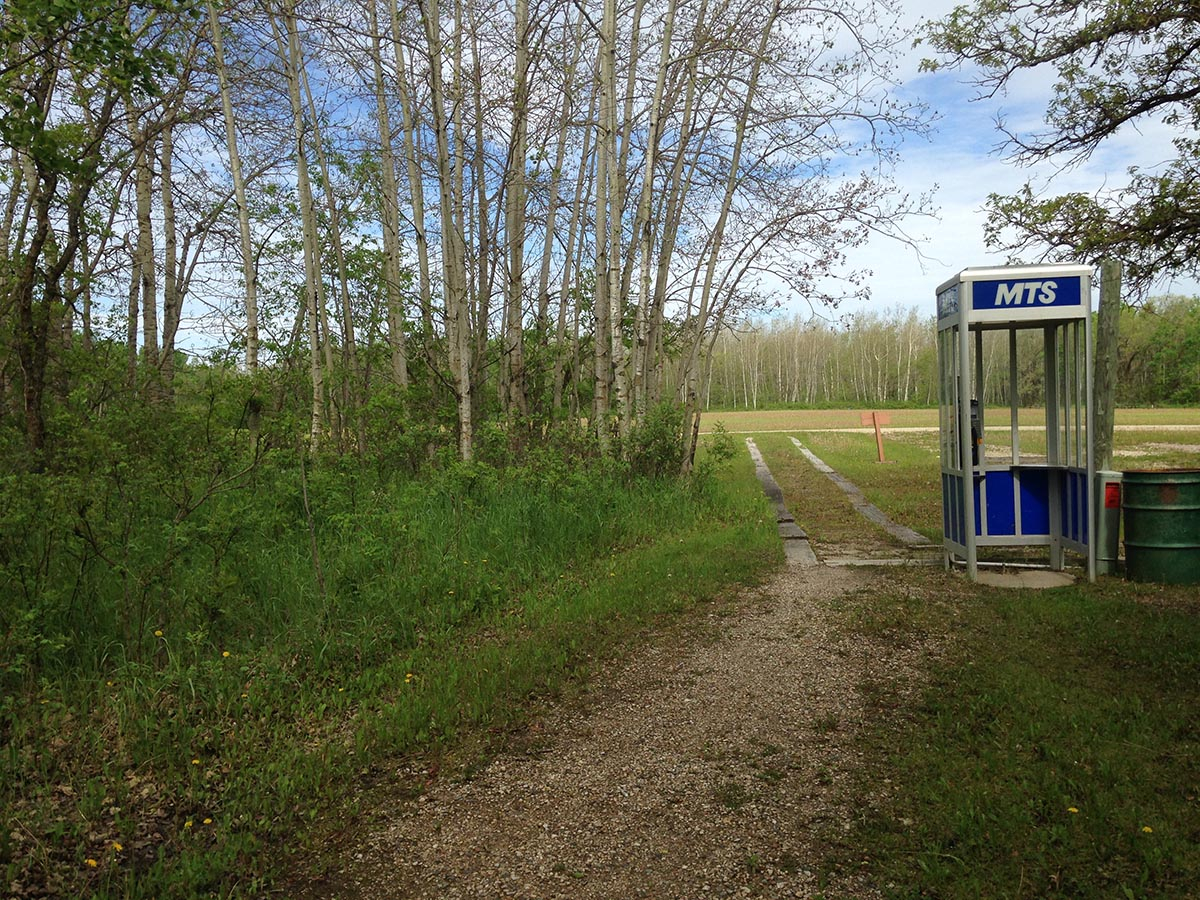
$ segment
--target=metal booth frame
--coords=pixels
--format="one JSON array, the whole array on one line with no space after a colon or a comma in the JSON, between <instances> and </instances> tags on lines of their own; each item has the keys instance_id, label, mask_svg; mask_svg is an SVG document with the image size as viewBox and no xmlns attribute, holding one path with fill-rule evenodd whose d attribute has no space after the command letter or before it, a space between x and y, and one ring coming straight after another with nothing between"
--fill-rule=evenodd
<instances>
[{"instance_id":1,"label":"metal booth frame","mask_svg":"<svg viewBox=\"0 0 1200 900\"><path fill-rule=\"evenodd\" d=\"M1091 267L1074 264L967 268L937 288L940 441L945 565L963 564L970 579L977 580L980 547L1048 547L1050 569L1063 570L1066 550L1085 556L1088 579L1095 580L1094 495L1095 475L1090 407L1092 394ZM1044 421L1047 443L1046 459L1023 459L1020 450L1017 333L1028 328L1042 330L1045 397ZM986 405L977 394L983 382L983 336L986 331L1007 331L1011 450L1008 459L987 459L984 441Z\"/></svg>"}]
</instances>

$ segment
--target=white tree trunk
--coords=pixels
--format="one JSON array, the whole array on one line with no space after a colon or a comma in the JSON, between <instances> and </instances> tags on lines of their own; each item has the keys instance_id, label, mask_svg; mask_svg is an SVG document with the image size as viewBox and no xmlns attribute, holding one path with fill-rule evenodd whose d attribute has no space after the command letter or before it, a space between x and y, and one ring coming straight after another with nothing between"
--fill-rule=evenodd
<instances>
[{"instance_id":1,"label":"white tree trunk","mask_svg":"<svg viewBox=\"0 0 1200 900\"><path fill-rule=\"evenodd\" d=\"M246 337L246 369L253 374L258 368L259 337L258 332L257 277L250 227L246 188L239 151L227 69L225 62L223 36L215 5L208 1L207 7L222 108L227 150L238 212L240 245L245 295Z\"/></svg>"},{"instance_id":2,"label":"white tree trunk","mask_svg":"<svg viewBox=\"0 0 1200 900\"><path fill-rule=\"evenodd\" d=\"M284 7L286 40L279 35L273 18L271 23L284 67L292 113L294 150L298 199L302 221L303 247L306 286L305 295L309 347L310 374L313 391L310 428L310 447L315 452L319 449L324 429L325 409L324 374L321 355L320 313L324 304L314 208L308 170L304 109L301 100L300 70L301 64L295 0L287 0Z\"/></svg>"},{"instance_id":3,"label":"white tree trunk","mask_svg":"<svg viewBox=\"0 0 1200 900\"><path fill-rule=\"evenodd\" d=\"M418 260L418 287L425 344L432 342L434 335L432 311L432 275L430 266L425 218L424 188L417 143L417 105L409 79L397 0L389 0L389 7L397 84L401 106L404 137L403 143L412 213L411 217Z\"/></svg>"},{"instance_id":4,"label":"white tree trunk","mask_svg":"<svg viewBox=\"0 0 1200 900\"><path fill-rule=\"evenodd\" d=\"M526 168L529 88L528 83L528 0L515 0L515 42L516 46L512 100L512 121L509 163L506 179L505 231L508 265L505 295L505 315L502 362L507 378L507 394L505 404L509 412L528 416L523 345L524 248L526 233Z\"/></svg>"},{"instance_id":5,"label":"white tree trunk","mask_svg":"<svg viewBox=\"0 0 1200 900\"><path fill-rule=\"evenodd\" d=\"M647 401L647 370L653 316L650 308L651 294L651 273L654 232L651 217L652 194L660 131L663 99L673 34L677 0L668 0L654 92L651 104L642 187L635 220L633 233L637 239L640 262L639 290L635 318L632 388L634 415L638 417L644 414Z\"/></svg>"},{"instance_id":6,"label":"white tree trunk","mask_svg":"<svg viewBox=\"0 0 1200 900\"><path fill-rule=\"evenodd\" d=\"M456 214L460 198L462 149L452 157L449 136L450 125L446 112L447 99L442 77L443 43L438 0L424 0L419 4L430 62L430 86L439 188L439 205L442 228L442 249L448 355L456 392L459 429L459 455L465 461L473 457L473 432L470 357L470 334L467 306L465 251L460 222ZM455 79L457 88L461 67L461 56L456 58Z\"/></svg>"},{"instance_id":7,"label":"white tree trunk","mask_svg":"<svg viewBox=\"0 0 1200 900\"><path fill-rule=\"evenodd\" d=\"M372 46L373 85L375 96L380 145L380 162L382 173L381 223L384 257L384 273L389 339L391 349L392 377L395 384L404 390L408 387L409 381L405 342L403 300L400 288L401 270L400 266L401 250L399 216L399 199L396 175L396 162L392 144L393 139L382 60L382 45L375 0L367 0L368 15ZM356 352L350 329L350 310L347 296L345 303L345 313L350 366L357 373Z\"/></svg>"}]
</instances>

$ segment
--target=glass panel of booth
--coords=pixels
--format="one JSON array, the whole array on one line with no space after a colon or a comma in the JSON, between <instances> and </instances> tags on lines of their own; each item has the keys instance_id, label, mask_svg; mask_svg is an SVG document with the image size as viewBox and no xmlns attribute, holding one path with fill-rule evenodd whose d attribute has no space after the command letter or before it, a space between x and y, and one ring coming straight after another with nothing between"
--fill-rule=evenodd
<instances>
[{"instance_id":1,"label":"glass panel of booth","mask_svg":"<svg viewBox=\"0 0 1200 900\"><path fill-rule=\"evenodd\" d=\"M938 332L938 352L940 363L939 399L940 446L942 466L943 470L960 470L959 447L957 420L954 413L958 405L958 379L954 376L958 369L958 352L957 329L949 328Z\"/></svg>"}]
</instances>

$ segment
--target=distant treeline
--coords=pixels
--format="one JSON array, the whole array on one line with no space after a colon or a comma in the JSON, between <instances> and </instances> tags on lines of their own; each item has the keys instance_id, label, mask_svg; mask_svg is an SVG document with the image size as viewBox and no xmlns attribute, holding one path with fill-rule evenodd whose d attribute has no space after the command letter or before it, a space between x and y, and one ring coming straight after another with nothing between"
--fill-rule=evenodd
<instances>
[{"instance_id":1,"label":"distant treeline","mask_svg":"<svg viewBox=\"0 0 1200 900\"><path fill-rule=\"evenodd\" d=\"M910 309L895 308L887 311L858 313L839 321L794 317L744 321L722 335L716 343L704 399L708 408L752 408L777 405L935 405L938 397L935 317ZM1200 297L1164 296L1121 310L1117 402L1120 406L1189 405L1200 403ZM1018 333L1018 401L1023 405L1041 403L1043 375L1041 332L1032 328ZM984 345L984 390L989 403L1008 403L1008 340L1005 333L988 333Z\"/></svg>"}]
</instances>

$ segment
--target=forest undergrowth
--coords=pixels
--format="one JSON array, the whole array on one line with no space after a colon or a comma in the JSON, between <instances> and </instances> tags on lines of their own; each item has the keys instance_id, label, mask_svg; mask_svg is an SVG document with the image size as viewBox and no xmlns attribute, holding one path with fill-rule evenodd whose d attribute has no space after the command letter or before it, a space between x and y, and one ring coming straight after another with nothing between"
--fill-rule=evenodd
<instances>
[{"instance_id":1,"label":"forest undergrowth","mask_svg":"<svg viewBox=\"0 0 1200 900\"><path fill-rule=\"evenodd\" d=\"M685 479L677 476L679 411L664 408L631 433L621 455L602 456L578 429L489 426L475 462L456 462L453 434L408 429L394 406L377 409L370 453L313 456L288 436L297 430L281 416L258 416L250 385L210 373L204 386L168 405L118 399L58 432L56 456L41 471L11 466L0 484L0 745L0 871L12 896L178 897L251 895L273 880L283 862L311 851L319 816L348 797L347 787L385 759L453 744L464 732L516 720L530 697L552 694L606 647L630 637L650 619L751 579L778 560L778 544L749 472L728 467L729 438Z\"/></svg>"}]
</instances>

